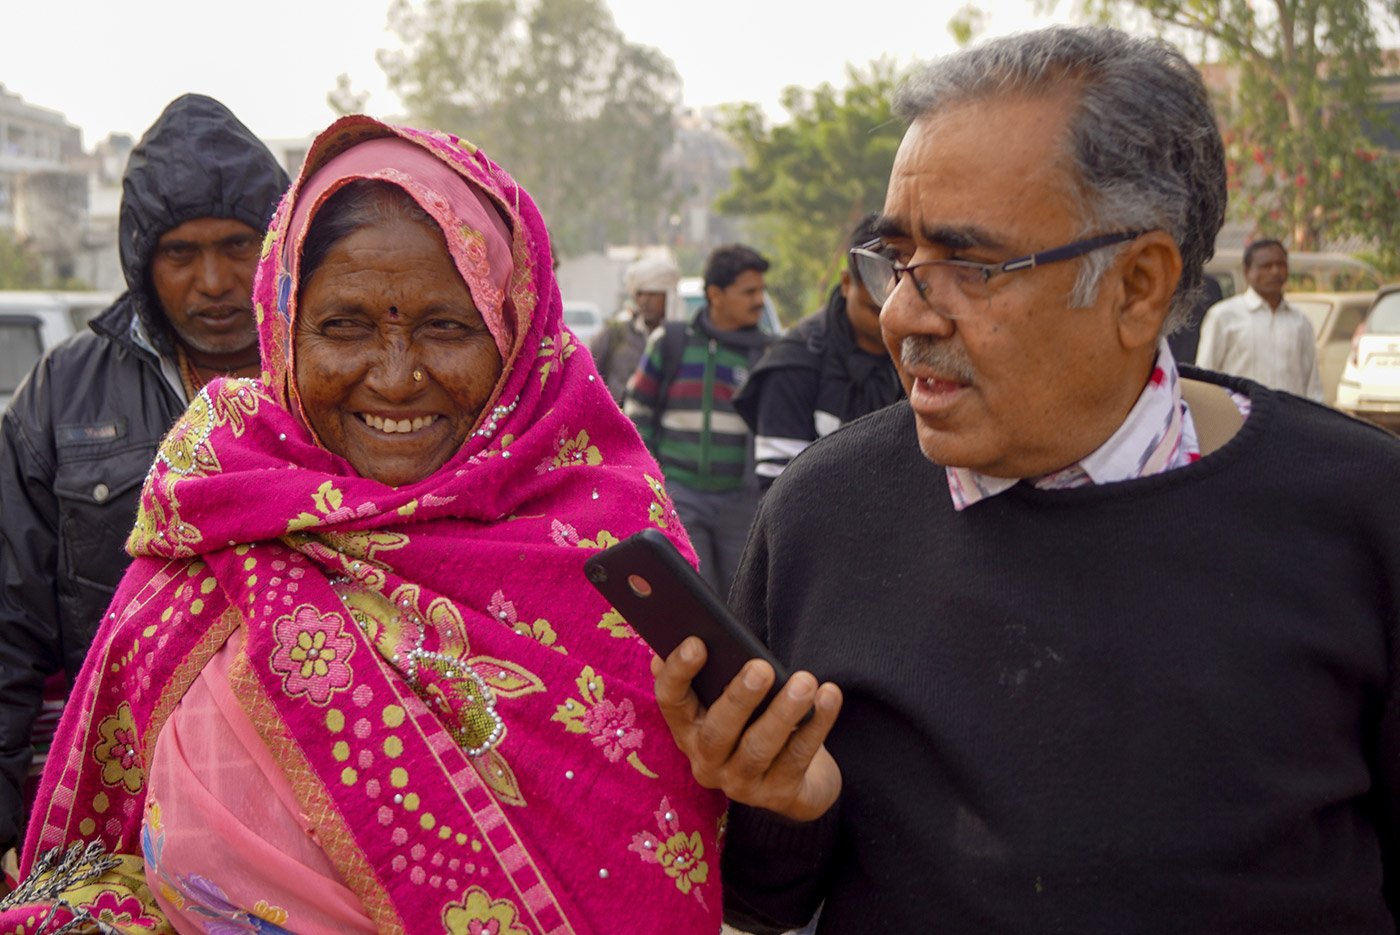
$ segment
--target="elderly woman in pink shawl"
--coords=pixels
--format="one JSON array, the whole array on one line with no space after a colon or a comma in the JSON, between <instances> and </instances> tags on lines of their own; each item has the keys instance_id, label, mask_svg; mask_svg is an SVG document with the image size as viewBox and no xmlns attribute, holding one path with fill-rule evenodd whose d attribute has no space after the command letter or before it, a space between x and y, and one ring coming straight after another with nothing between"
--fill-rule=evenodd
<instances>
[{"instance_id":1,"label":"elderly woman in pink shawl","mask_svg":"<svg viewBox=\"0 0 1400 935\"><path fill-rule=\"evenodd\" d=\"M582 562L597 550L650 525L690 552L655 465L562 321L545 228L532 201L504 171L465 141L348 117L321 134L272 224L255 286L264 361L262 380L215 380L198 396L164 443L147 482L129 549L136 557L92 649L50 760L23 852L24 883L4 903L0 931L52 931L65 925L105 931L562 933L619 932L715 933L720 928L719 841L724 801L697 787L651 701L650 651L583 579Z\"/></svg>"}]
</instances>

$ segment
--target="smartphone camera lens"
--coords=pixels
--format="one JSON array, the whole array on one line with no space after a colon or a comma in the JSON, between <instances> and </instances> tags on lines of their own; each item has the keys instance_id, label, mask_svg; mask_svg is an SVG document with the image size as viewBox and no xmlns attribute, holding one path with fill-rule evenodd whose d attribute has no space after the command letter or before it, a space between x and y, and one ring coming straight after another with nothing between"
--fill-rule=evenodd
<instances>
[{"instance_id":1,"label":"smartphone camera lens","mask_svg":"<svg viewBox=\"0 0 1400 935\"><path fill-rule=\"evenodd\" d=\"M652 592L651 586L647 580L639 575L634 574L628 576L627 582L630 589L635 595L641 598L647 598L651 596Z\"/></svg>"},{"instance_id":2,"label":"smartphone camera lens","mask_svg":"<svg viewBox=\"0 0 1400 935\"><path fill-rule=\"evenodd\" d=\"M592 582L596 584L600 584L608 581L608 574L606 568L596 565L587 565L585 568L587 578Z\"/></svg>"}]
</instances>

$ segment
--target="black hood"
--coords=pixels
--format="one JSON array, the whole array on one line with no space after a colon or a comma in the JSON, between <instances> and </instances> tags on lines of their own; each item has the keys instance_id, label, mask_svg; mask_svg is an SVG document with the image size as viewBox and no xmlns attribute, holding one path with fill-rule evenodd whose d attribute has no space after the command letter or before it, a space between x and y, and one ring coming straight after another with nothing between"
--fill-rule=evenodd
<instances>
[{"instance_id":1,"label":"black hood","mask_svg":"<svg viewBox=\"0 0 1400 935\"><path fill-rule=\"evenodd\" d=\"M186 94L171 102L132 150L124 174L119 223L120 260L130 296L152 340L167 352L172 348L169 325L149 285L148 270L154 247L164 233L192 219L211 218L238 220L264 233L278 200L289 184L288 176L265 145L221 103L204 95Z\"/></svg>"}]
</instances>

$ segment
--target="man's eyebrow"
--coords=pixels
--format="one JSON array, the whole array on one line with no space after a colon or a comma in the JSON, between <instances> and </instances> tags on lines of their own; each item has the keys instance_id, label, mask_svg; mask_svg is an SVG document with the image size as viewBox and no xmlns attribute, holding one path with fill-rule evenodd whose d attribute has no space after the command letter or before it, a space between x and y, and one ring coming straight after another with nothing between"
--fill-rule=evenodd
<instances>
[{"instance_id":1,"label":"man's eyebrow","mask_svg":"<svg viewBox=\"0 0 1400 935\"><path fill-rule=\"evenodd\" d=\"M876 237L880 239L893 239L904 238L908 236L907 232L903 225L888 215L881 215L873 222L872 229Z\"/></svg>"},{"instance_id":2,"label":"man's eyebrow","mask_svg":"<svg viewBox=\"0 0 1400 935\"><path fill-rule=\"evenodd\" d=\"M950 249L957 250L974 248L1005 249L1006 245L1000 238L984 228L974 225L946 225L924 228L922 235L928 242Z\"/></svg>"},{"instance_id":3,"label":"man's eyebrow","mask_svg":"<svg viewBox=\"0 0 1400 935\"><path fill-rule=\"evenodd\" d=\"M1001 238L986 229L976 225L940 225L925 227L921 233L922 238L933 244L952 250L967 249L977 247L991 249L1007 249ZM889 216L881 216L873 223L873 230L880 239L908 239L911 235L902 223Z\"/></svg>"}]
</instances>

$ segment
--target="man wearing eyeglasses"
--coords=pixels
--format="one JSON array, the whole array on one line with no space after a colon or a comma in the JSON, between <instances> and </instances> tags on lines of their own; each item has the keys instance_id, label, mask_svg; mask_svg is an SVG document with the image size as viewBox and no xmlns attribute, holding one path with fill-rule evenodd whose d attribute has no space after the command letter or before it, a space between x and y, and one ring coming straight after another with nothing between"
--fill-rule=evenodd
<instances>
[{"instance_id":1,"label":"man wearing eyeglasses","mask_svg":"<svg viewBox=\"0 0 1400 935\"><path fill-rule=\"evenodd\" d=\"M1105 28L1057 28L994 41L933 64L903 86L896 107L912 123L896 159L877 240L853 254L910 398L819 440L775 482L763 504L731 596L736 611L795 674L750 726L774 673L753 660L708 711L688 689L705 653L693 637L655 669L658 704L699 780L732 798L723 870L728 921L750 932L774 932L804 924L822 903L818 932L1394 932L1400 768L1400 497L1400 445L1379 431L1244 379L1177 369L1163 336L1191 310L1225 212L1224 150L1201 78L1174 48Z\"/></svg>"}]
</instances>

